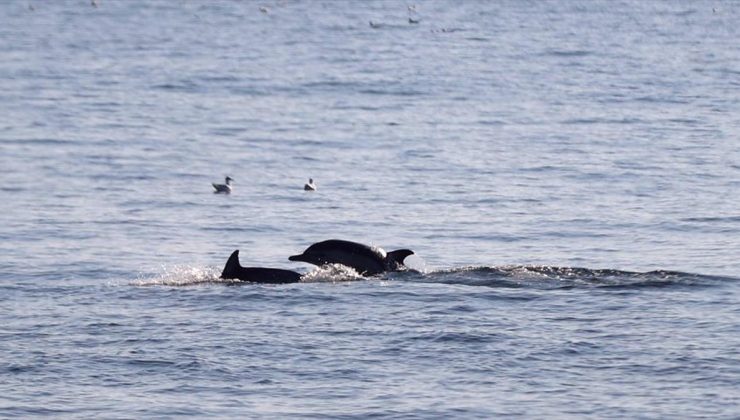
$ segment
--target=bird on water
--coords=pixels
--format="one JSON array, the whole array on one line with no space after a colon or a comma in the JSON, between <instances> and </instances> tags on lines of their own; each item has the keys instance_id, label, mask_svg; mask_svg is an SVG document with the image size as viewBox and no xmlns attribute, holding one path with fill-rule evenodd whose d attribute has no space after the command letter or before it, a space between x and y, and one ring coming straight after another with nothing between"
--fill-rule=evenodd
<instances>
[{"instance_id":1,"label":"bird on water","mask_svg":"<svg viewBox=\"0 0 740 420\"><path fill-rule=\"evenodd\" d=\"M307 191L316 191L316 186L314 183L312 178L310 178L308 183L304 185L304 190Z\"/></svg>"},{"instance_id":2,"label":"bird on water","mask_svg":"<svg viewBox=\"0 0 740 420\"><path fill-rule=\"evenodd\" d=\"M221 193L230 194L232 190L232 185L231 185L233 180L231 177L227 176L225 178L225 184L220 184L212 183L213 186L215 190L214 193Z\"/></svg>"}]
</instances>

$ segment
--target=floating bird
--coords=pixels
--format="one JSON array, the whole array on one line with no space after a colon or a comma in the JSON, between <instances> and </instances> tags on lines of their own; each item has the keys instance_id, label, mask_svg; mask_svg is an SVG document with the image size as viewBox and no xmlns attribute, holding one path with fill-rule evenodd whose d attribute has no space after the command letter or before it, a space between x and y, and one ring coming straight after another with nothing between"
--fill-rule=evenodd
<instances>
[{"instance_id":1,"label":"floating bird","mask_svg":"<svg viewBox=\"0 0 740 420\"><path fill-rule=\"evenodd\" d=\"M260 12L264 13L268 13L269 9L268 8L264 6L260 6L259 8Z\"/></svg>"},{"instance_id":2,"label":"floating bird","mask_svg":"<svg viewBox=\"0 0 740 420\"><path fill-rule=\"evenodd\" d=\"M310 178L308 183L304 185L304 190L307 191L314 191L317 189L315 183L314 185L313 180L314 179Z\"/></svg>"},{"instance_id":3,"label":"floating bird","mask_svg":"<svg viewBox=\"0 0 740 420\"><path fill-rule=\"evenodd\" d=\"M215 190L214 193L221 193L230 194L232 190L231 182L234 180L228 176L226 177L225 178L225 184L218 184L212 183L213 186Z\"/></svg>"},{"instance_id":4,"label":"floating bird","mask_svg":"<svg viewBox=\"0 0 740 420\"><path fill-rule=\"evenodd\" d=\"M382 26L380 25L382 24L371 21L369 21L369 23L370 27L375 28L379 28Z\"/></svg>"},{"instance_id":5,"label":"floating bird","mask_svg":"<svg viewBox=\"0 0 740 420\"><path fill-rule=\"evenodd\" d=\"M418 19L412 19L410 16L408 19L409 24L419 24L420 22L420 20Z\"/></svg>"}]
</instances>

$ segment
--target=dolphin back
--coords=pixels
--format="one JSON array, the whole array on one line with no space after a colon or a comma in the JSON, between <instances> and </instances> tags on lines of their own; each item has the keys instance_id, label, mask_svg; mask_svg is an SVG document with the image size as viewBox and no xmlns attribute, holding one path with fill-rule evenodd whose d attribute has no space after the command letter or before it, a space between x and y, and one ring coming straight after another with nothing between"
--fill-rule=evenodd
<instances>
[{"instance_id":1,"label":"dolphin back","mask_svg":"<svg viewBox=\"0 0 740 420\"><path fill-rule=\"evenodd\" d=\"M302 254L291 256L288 260L307 262L318 266L335 263L344 265L352 268L362 275L375 275L387 271L393 271L402 269L404 259L414 252L405 248L387 253L383 249L355 242L333 239L324 241L316 243L308 247Z\"/></svg>"},{"instance_id":2,"label":"dolphin back","mask_svg":"<svg viewBox=\"0 0 740 420\"><path fill-rule=\"evenodd\" d=\"M320 266L327 264L341 264L353 268L359 273L365 275L374 275L385 271L385 252L377 248L354 242L335 239L331 239L325 241L316 243L308 247L302 254L289 257L290 261L301 261Z\"/></svg>"},{"instance_id":3,"label":"dolphin back","mask_svg":"<svg viewBox=\"0 0 740 420\"><path fill-rule=\"evenodd\" d=\"M259 267L242 267L239 261L239 250L235 250L228 259L221 275L221 279L236 279L249 282L275 284L283 284L300 282L301 274L293 271L280 269Z\"/></svg>"},{"instance_id":4,"label":"dolphin back","mask_svg":"<svg viewBox=\"0 0 740 420\"><path fill-rule=\"evenodd\" d=\"M272 284L287 284L300 282L301 274L293 271L273 268L253 267L244 267L242 270L241 280L257 283Z\"/></svg>"}]
</instances>

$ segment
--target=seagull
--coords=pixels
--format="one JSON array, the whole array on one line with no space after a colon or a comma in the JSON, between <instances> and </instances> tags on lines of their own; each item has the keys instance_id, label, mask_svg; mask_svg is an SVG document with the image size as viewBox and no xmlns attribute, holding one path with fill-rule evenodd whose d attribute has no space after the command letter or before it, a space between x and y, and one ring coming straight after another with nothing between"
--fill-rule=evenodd
<instances>
[{"instance_id":1,"label":"seagull","mask_svg":"<svg viewBox=\"0 0 740 420\"><path fill-rule=\"evenodd\" d=\"M225 184L218 184L212 183L213 186L215 190L214 193L221 193L230 194L232 190L231 182L234 180L230 177L229 176L225 177Z\"/></svg>"},{"instance_id":2,"label":"seagull","mask_svg":"<svg viewBox=\"0 0 740 420\"><path fill-rule=\"evenodd\" d=\"M314 179L310 178L308 183L304 185L304 190L307 191L314 191L316 190L316 186L313 182L313 180Z\"/></svg>"}]
</instances>

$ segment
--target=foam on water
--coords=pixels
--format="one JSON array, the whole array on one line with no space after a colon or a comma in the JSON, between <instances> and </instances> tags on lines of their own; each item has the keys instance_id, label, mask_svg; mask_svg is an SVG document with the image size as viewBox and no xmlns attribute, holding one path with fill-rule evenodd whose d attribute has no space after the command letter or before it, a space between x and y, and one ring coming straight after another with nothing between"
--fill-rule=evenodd
<instances>
[{"instance_id":1,"label":"foam on water","mask_svg":"<svg viewBox=\"0 0 740 420\"><path fill-rule=\"evenodd\" d=\"M366 279L352 268L339 264L328 264L314 269L301 277L301 282L343 282L363 280Z\"/></svg>"},{"instance_id":2,"label":"foam on water","mask_svg":"<svg viewBox=\"0 0 740 420\"><path fill-rule=\"evenodd\" d=\"M228 284L238 283L238 281L224 279L220 278L221 271L214 267L201 267L186 265L177 265L175 266L163 266L163 272L152 276L147 276L141 277L129 284L135 286L189 286L207 284Z\"/></svg>"}]
</instances>

